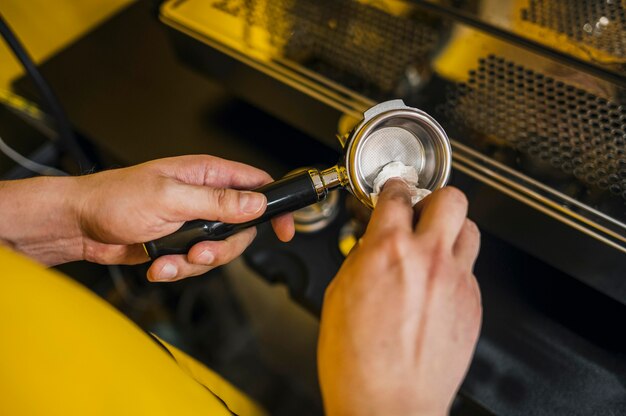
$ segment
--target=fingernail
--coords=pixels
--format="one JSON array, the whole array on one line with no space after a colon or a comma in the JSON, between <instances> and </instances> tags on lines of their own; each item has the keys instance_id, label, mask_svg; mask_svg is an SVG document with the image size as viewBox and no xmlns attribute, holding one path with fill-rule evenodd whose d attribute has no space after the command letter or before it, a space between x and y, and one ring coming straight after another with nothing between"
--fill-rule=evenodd
<instances>
[{"instance_id":1,"label":"fingernail","mask_svg":"<svg viewBox=\"0 0 626 416\"><path fill-rule=\"evenodd\" d=\"M177 273L177 269L175 265L168 263L161 270L158 274L157 277L158 280L170 280L176 277Z\"/></svg>"},{"instance_id":2,"label":"fingernail","mask_svg":"<svg viewBox=\"0 0 626 416\"><path fill-rule=\"evenodd\" d=\"M265 202L265 198L263 194L252 192L242 192L240 196L239 202L241 211L247 214L251 214L256 213L261 209Z\"/></svg>"},{"instance_id":3,"label":"fingernail","mask_svg":"<svg viewBox=\"0 0 626 416\"><path fill-rule=\"evenodd\" d=\"M198 257L198 262L204 265L209 265L213 262L214 258L214 254L208 250L205 250L199 254Z\"/></svg>"}]
</instances>

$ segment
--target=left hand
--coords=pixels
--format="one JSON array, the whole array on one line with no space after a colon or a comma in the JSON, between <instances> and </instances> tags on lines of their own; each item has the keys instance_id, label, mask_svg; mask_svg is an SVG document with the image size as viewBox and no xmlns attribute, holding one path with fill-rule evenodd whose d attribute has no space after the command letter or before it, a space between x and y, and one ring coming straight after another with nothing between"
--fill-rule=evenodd
<instances>
[{"instance_id":1,"label":"left hand","mask_svg":"<svg viewBox=\"0 0 626 416\"><path fill-rule=\"evenodd\" d=\"M247 165L205 155L193 155L158 160L127 168L107 171L77 178L80 198L77 211L83 238L83 259L102 264L137 264L149 260L141 244L169 234L177 230L186 221L197 219L214 220L236 223L249 221L259 216L265 211L266 203L265 195L259 193L239 191L253 189L272 181L271 177L263 171ZM202 274L215 267L229 262L241 254L256 236L256 228L250 228L221 241L204 241L193 246L187 255L168 255L156 259L148 270L148 279L155 281L165 280L170 281ZM294 236L294 226L291 214L273 219L273 227L280 240L288 241Z\"/></svg>"}]
</instances>

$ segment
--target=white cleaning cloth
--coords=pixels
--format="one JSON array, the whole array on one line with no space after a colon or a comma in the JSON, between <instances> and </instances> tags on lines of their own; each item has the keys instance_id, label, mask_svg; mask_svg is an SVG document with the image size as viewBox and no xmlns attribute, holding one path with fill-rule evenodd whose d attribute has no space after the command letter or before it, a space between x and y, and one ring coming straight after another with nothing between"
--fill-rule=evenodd
<instances>
[{"instance_id":1,"label":"white cleaning cloth","mask_svg":"<svg viewBox=\"0 0 626 416\"><path fill-rule=\"evenodd\" d=\"M373 191L370 195L373 204L375 207L380 192L387 181L392 178L400 178L404 180L410 188L411 192L412 205L416 204L432 192L428 189L418 188L418 174L415 167L405 165L401 162L395 161L384 166L373 182Z\"/></svg>"}]
</instances>

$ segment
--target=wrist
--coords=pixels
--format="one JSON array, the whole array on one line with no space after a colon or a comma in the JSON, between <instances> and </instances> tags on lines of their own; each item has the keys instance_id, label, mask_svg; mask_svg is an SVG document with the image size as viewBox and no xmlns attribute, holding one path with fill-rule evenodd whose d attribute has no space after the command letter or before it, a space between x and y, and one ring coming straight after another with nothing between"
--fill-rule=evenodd
<instances>
[{"instance_id":1,"label":"wrist","mask_svg":"<svg viewBox=\"0 0 626 416\"><path fill-rule=\"evenodd\" d=\"M387 408L378 409L370 407L365 408L367 409L360 408L346 409L325 409L325 416L362 416L366 415L375 416L383 415L388 416L449 416L449 411L427 411L423 410L407 411L398 411Z\"/></svg>"},{"instance_id":2,"label":"wrist","mask_svg":"<svg viewBox=\"0 0 626 416\"><path fill-rule=\"evenodd\" d=\"M342 398L334 403L328 403L325 399L324 404L325 415L330 416L376 416L380 415L391 416L445 416L449 415L449 406L441 406L438 404L416 400L413 393L407 393L407 396L399 397L393 400L382 400L375 394L369 399L363 398L358 400Z\"/></svg>"},{"instance_id":3,"label":"wrist","mask_svg":"<svg viewBox=\"0 0 626 416\"><path fill-rule=\"evenodd\" d=\"M30 179L0 182L0 242L45 264L52 265L83 259L83 239L79 219L79 196L76 177L39 177Z\"/></svg>"}]
</instances>

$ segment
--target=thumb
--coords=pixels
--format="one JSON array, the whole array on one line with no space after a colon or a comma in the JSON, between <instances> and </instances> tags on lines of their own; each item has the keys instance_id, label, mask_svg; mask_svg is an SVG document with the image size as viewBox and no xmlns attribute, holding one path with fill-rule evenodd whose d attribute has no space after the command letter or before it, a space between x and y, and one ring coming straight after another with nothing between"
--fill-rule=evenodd
<instances>
[{"instance_id":1,"label":"thumb","mask_svg":"<svg viewBox=\"0 0 626 416\"><path fill-rule=\"evenodd\" d=\"M267 202L265 195L261 193L249 191L243 191L221 188L214 188L200 185L178 184L179 197L175 198L176 207L175 211L176 221L185 221L199 219L232 223L239 223L249 221L258 217L265 211Z\"/></svg>"}]
</instances>

